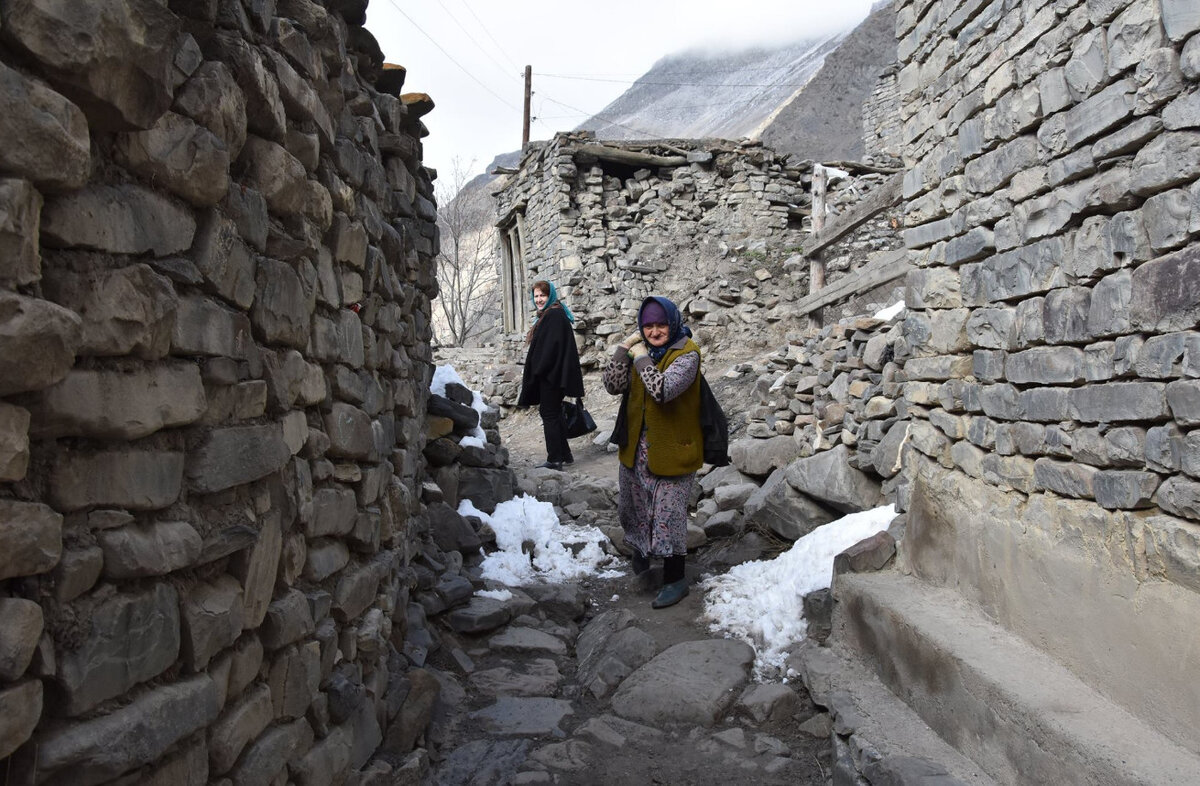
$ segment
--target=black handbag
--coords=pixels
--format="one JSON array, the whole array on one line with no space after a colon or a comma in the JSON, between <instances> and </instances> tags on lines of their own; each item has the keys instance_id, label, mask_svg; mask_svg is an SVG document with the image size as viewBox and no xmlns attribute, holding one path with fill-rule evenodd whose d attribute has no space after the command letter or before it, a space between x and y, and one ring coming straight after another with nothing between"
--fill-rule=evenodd
<instances>
[{"instance_id":1,"label":"black handbag","mask_svg":"<svg viewBox=\"0 0 1200 786\"><path fill-rule=\"evenodd\" d=\"M562 419L564 432L567 438L574 438L583 436L596 430L597 426L593 418L584 406L582 398L576 398L575 402L564 401L562 405Z\"/></svg>"}]
</instances>

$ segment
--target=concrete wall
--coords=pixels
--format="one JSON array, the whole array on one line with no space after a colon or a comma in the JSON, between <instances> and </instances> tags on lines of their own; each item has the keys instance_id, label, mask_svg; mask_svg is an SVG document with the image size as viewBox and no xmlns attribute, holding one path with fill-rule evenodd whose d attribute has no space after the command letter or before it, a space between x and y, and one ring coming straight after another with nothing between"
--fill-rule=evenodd
<instances>
[{"instance_id":1,"label":"concrete wall","mask_svg":"<svg viewBox=\"0 0 1200 786\"><path fill-rule=\"evenodd\" d=\"M897 27L905 165L905 241L919 269L908 278L909 314L896 356L903 361L905 403L925 438L911 443L909 535L900 554L907 568L932 581L957 587L1003 622L1064 662L1100 690L1194 750L1200 750L1194 631L1200 600L1196 578L1200 530L1200 334L1196 330L1200 307L1200 10L1191 0L1114 0L975 2L916 0L898 8Z\"/></svg>"},{"instance_id":2,"label":"concrete wall","mask_svg":"<svg viewBox=\"0 0 1200 786\"><path fill-rule=\"evenodd\" d=\"M365 766L383 742L402 757L417 733L389 736L407 683L392 654L403 645L410 556L430 372L429 322L436 234L430 175L421 167L420 115L431 106L423 96L404 100L373 89L383 58L362 24L364 3L111 0L74 4L33 0L3 4L0 71L0 408L0 760L8 783L329 783Z\"/></svg>"}]
</instances>

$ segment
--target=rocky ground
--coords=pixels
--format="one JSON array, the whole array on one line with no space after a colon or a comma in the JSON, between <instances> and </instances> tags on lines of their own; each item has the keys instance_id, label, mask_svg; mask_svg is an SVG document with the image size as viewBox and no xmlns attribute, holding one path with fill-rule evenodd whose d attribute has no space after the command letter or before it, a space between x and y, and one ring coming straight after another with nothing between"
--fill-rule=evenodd
<instances>
[{"instance_id":1,"label":"rocky ground","mask_svg":"<svg viewBox=\"0 0 1200 786\"><path fill-rule=\"evenodd\" d=\"M830 717L812 704L802 684L756 683L749 677L754 653L742 642L713 637L700 622L703 595L697 590L674 608L654 611L649 605L656 589L637 585L630 575L612 579L592 579L566 586L518 588L510 601L477 598L460 610L437 648L442 697L427 739L432 761L425 783L446 786L461 784L825 784L831 770ZM506 419L500 426L515 472L529 484L561 479L564 485L612 482L616 472L616 456L582 438L573 442L576 460L560 478L550 471L533 469L544 457L537 414L528 411ZM689 559L689 577L695 580L728 557L729 544L710 545ZM485 617L500 604L512 618L505 626L488 629ZM613 512L574 509L575 517L611 521ZM708 555L725 552L720 561Z\"/></svg>"}]
</instances>

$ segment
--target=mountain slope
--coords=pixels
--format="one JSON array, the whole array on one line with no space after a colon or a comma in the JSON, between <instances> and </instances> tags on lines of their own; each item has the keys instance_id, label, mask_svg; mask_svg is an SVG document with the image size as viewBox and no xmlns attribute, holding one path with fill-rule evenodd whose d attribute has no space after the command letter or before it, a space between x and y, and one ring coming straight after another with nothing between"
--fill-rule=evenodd
<instances>
[{"instance_id":1,"label":"mountain slope","mask_svg":"<svg viewBox=\"0 0 1200 786\"><path fill-rule=\"evenodd\" d=\"M592 131L601 139L643 139L657 137L693 138L710 137L728 138L755 137L777 109L797 94L821 67L827 56L846 34L842 33L818 39L803 40L784 46L717 54L696 50L663 57L627 91L578 128Z\"/></svg>"},{"instance_id":2,"label":"mountain slope","mask_svg":"<svg viewBox=\"0 0 1200 786\"><path fill-rule=\"evenodd\" d=\"M783 106L761 134L762 141L770 148L817 161L860 160L864 153L862 118L862 106L872 92L882 71L896 60L895 15L893 6L881 5L842 40L836 50L824 59L823 65L800 93Z\"/></svg>"},{"instance_id":3,"label":"mountain slope","mask_svg":"<svg viewBox=\"0 0 1200 786\"><path fill-rule=\"evenodd\" d=\"M577 129L594 131L600 139L701 138L759 138L775 150L813 161L858 160L863 154L862 105L875 88L880 74L895 61L894 6L884 0L853 30L776 47L721 54L696 50L664 56L627 91ZM468 192L489 188L496 166L513 166L520 160L520 151L501 154L477 177L463 187Z\"/></svg>"}]
</instances>

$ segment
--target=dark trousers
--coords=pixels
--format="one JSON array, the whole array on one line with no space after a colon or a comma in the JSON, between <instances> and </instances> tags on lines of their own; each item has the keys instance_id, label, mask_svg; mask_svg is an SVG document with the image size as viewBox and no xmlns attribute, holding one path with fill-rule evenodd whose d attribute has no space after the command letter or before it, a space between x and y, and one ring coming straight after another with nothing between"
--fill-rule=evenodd
<instances>
[{"instance_id":1,"label":"dark trousers","mask_svg":"<svg viewBox=\"0 0 1200 786\"><path fill-rule=\"evenodd\" d=\"M559 463L573 460L564 429L562 418L562 404L564 397L564 391L543 381L539 383L540 402L538 409L542 421L548 462Z\"/></svg>"},{"instance_id":2,"label":"dark trousers","mask_svg":"<svg viewBox=\"0 0 1200 786\"><path fill-rule=\"evenodd\" d=\"M685 578L685 555L674 555L663 558L663 578L664 584L670 584Z\"/></svg>"}]
</instances>

